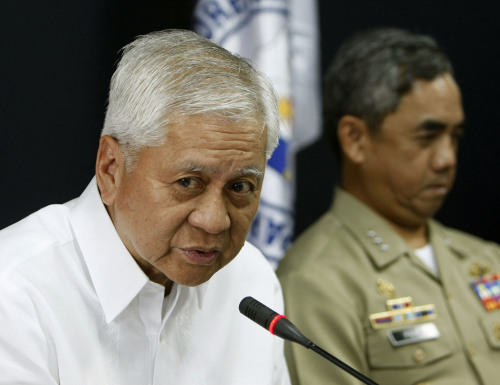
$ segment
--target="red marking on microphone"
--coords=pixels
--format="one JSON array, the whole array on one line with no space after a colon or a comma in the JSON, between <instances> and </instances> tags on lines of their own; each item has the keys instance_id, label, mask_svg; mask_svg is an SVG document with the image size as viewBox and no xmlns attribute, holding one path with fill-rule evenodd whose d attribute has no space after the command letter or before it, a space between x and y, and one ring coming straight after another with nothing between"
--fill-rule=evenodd
<instances>
[{"instance_id":1,"label":"red marking on microphone","mask_svg":"<svg viewBox=\"0 0 500 385\"><path fill-rule=\"evenodd\" d=\"M282 315L279 314L274 317L269 326L269 330L274 336L274 328L277 322L281 319L286 317L283 315Z\"/></svg>"}]
</instances>

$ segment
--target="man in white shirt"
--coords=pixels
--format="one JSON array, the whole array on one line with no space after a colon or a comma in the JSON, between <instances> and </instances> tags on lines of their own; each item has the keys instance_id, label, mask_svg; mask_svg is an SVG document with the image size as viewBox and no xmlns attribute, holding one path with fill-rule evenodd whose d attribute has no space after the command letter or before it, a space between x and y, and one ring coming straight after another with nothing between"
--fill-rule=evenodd
<instances>
[{"instance_id":1,"label":"man in white shirt","mask_svg":"<svg viewBox=\"0 0 500 385\"><path fill-rule=\"evenodd\" d=\"M247 62L192 32L170 30L142 36L126 47L111 82L109 103L96 161L96 175L80 197L66 204L49 206L0 232L0 384L222 384L290 384L282 352L282 342L238 313L238 304L245 296L253 296L278 311L283 310L280 286L270 266L257 249L244 241L257 210L266 161L276 146L279 133L279 121L275 94L268 80Z\"/></svg>"}]
</instances>

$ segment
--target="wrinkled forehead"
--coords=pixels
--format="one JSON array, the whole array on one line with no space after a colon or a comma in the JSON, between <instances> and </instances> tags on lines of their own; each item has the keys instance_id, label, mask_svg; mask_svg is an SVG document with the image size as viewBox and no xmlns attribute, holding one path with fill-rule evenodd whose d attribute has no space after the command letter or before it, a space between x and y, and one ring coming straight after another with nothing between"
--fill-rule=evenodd
<instances>
[{"instance_id":1,"label":"wrinkled forehead","mask_svg":"<svg viewBox=\"0 0 500 385\"><path fill-rule=\"evenodd\" d=\"M267 138L267 129L262 118L255 116L250 116L231 114L227 114L223 112L212 112L210 113L182 114L177 114L169 119L169 121L166 125L166 133L168 138L170 132L176 135L183 135L183 131L190 131L185 133L187 135L196 135L196 137L204 138L208 142L215 138L215 134L222 134L236 138L241 137L241 140L255 141L265 145Z\"/></svg>"}]
</instances>

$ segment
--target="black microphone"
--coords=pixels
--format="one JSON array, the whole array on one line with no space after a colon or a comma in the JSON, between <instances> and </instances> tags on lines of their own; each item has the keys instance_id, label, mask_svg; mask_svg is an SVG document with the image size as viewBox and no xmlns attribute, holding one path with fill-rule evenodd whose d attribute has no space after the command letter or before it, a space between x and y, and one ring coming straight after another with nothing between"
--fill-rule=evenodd
<instances>
[{"instance_id":1,"label":"black microphone","mask_svg":"<svg viewBox=\"0 0 500 385\"><path fill-rule=\"evenodd\" d=\"M302 334L296 326L283 315L279 314L258 301L251 297L246 297L239 303L239 310L241 313L269 331L273 334L290 341L295 342L319 354L358 379L368 385L379 385L372 380L316 345Z\"/></svg>"}]
</instances>

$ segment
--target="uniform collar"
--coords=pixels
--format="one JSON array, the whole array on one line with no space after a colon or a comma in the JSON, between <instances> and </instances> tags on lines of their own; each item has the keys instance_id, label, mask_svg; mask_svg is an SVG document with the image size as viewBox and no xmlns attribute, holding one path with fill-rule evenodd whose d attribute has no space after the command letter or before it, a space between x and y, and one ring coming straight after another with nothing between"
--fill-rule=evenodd
<instances>
[{"instance_id":1,"label":"uniform collar","mask_svg":"<svg viewBox=\"0 0 500 385\"><path fill-rule=\"evenodd\" d=\"M353 237L357 239L378 268L382 268L388 265L401 256L410 254L410 249L406 242L399 236L387 222L370 208L352 195L338 186L335 190L335 198L331 209L335 215L339 217Z\"/></svg>"},{"instance_id":2,"label":"uniform collar","mask_svg":"<svg viewBox=\"0 0 500 385\"><path fill-rule=\"evenodd\" d=\"M438 222L431 219L428 223L428 229L430 240L430 242L435 250L435 254L439 255L442 250L449 250L458 258L462 260L468 258L475 253L469 241L464 241L464 238L457 237L456 235L462 232L456 230L452 230L444 226Z\"/></svg>"},{"instance_id":3,"label":"uniform collar","mask_svg":"<svg viewBox=\"0 0 500 385\"><path fill-rule=\"evenodd\" d=\"M330 210L342 220L347 229L359 242L377 267L384 268L397 259L408 255L413 260L419 260L414 254L410 246L393 229L386 221L373 210L352 195L341 188L336 186L334 202ZM471 247L469 242L463 241L463 237L457 237L458 231L449 229L431 218L427 223L429 239L439 264L440 257L446 253L462 260L474 255L474 251Z\"/></svg>"}]
</instances>

